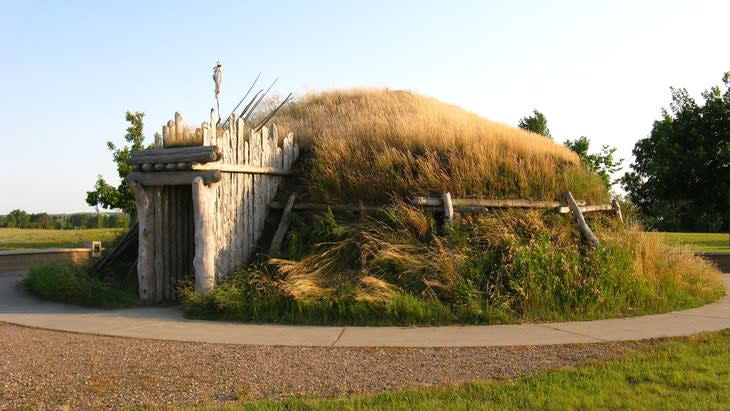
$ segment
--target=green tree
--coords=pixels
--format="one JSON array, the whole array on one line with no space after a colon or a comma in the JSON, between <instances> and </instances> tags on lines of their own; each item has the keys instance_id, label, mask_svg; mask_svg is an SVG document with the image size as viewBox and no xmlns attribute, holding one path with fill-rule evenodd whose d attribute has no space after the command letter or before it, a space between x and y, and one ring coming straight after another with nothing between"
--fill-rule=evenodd
<instances>
[{"instance_id":1,"label":"green tree","mask_svg":"<svg viewBox=\"0 0 730 411\"><path fill-rule=\"evenodd\" d=\"M630 198L657 228L676 230L706 230L730 228L730 71L723 76L724 89L716 86L702 93L703 102L698 103L685 89L671 88L672 101L669 110L662 109L662 118L654 122L650 135L636 143L633 152L636 161L630 166L632 170L622 178L622 184Z\"/></svg>"},{"instance_id":2,"label":"green tree","mask_svg":"<svg viewBox=\"0 0 730 411\"><path fill-rule=\"evenodd\" d=\"M587 136L582 136L575 140L566 140L563 144L578 154L582 163L592 171L598 174L603 181L608 190L619 180L612 179L612 175L620 169L624 159L618 159L614 156L618 148L606 145L602 145L600 153L589 154L590 144L590 140Z\"/></svg>"},{"instance_id":3,"label":"green tree","mask_svg":"<svg viewBox=\"0 0 730 411\"><path fill-rule=\"evenodd\" d=\"M15 209L10 212L6 217L6 227L25 228L30 228L31 222L30 217L27 212L19 209Z\"/></svg>"},{"instance_id":4,"label":"green tree","mask_svg":"<svg viewBox=\"0 0 730 411\"><path fill-rule=\"evenodd\" d=\"M41 213L33 214L30 215L31 226L35 228L50 229L54 228L54 222L52 218L45 212Z\"/></svg>"},{"instance_id":5,"label":"green tree","mask_svg":"<svg viewBox=\"0 0 730 411\"><path fill-rule=\"evenodd\" d=\"M547 121L543 113L539 112L538 110L534 109L532 115L524 117L519 120L518 127L522 129L536 133L552 139L550 132L547 126Z\"/></svg>"},{"instance_id":6,"label":"green tree","mask_svg":"<svg viewBox=\"0 0 730 411\"><path fill-rule=\"evenodd\" d=\"M87 191L86 202L91 206L95 206L99 205L106 209L119 209L130 216L136 215L136 208L133 194L126 180L126 176L133 171L132 167L126 164L130 151L142 149L144 140L143 131L143 121L144 113L140 112L132 113L128 111L125 115L126 120L131 124L127 129L127 133L124 138L131 145L119 148L109 140L107 143L108 148L113 154L113 159L116 164L118 174L121 180L120 184L115 187L106 182L103 177L99 175L93 191Z\"/></svg>"}]
</instances>

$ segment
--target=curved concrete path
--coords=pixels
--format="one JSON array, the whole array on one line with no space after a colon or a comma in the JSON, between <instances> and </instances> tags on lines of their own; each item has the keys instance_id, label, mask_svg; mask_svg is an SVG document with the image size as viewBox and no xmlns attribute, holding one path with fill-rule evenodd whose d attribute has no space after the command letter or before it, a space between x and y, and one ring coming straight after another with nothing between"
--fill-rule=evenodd
<instances>
[{"instance_id":1,"label":"curved concrete path","mask_svg":"<svg viewBox=\"0 0 730 411\"><path fill-rule=\"evenodd\" d=\"M114 310L90 309L42 301L27 295L17 286L22 277L22 272L0 276L0 322L57 330L104 335L194 342L263 345L332 346L367 346L432 347L542 345L634 340L688 335L700 332L730 328L730 296L726 295L717 302L695 309L638 317L591 321L532 324L479 326L407 327L356 327L272 325L188 320L183 317L180 308L149 307ZM722 279L730 292L730 275L725 274Z\"/></svg>"}]
</instances>

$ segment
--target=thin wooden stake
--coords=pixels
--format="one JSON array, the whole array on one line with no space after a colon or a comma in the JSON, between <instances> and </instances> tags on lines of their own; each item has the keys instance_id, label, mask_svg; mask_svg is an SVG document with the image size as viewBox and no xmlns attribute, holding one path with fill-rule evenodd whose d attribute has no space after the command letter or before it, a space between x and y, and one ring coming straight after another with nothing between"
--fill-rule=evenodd
<instances>
[{"instance_id":1,"label":"thin wooden stake","mask_svg":"<svg viewBox=\"0 0 730 411\"><path fill-rule=\"evenodd\" d=\"M616 198L613 198L611 204L612 207L614 211L617 215L621 223L625 223L623 218L620 204Z\"/></svg>"},{"instance_id":2,"label":"thin wooden stake","mask_svg":"<svg viewBox=\"0 0 730 411\"><path fill-rule=\"evenodd\" d=\"M289 198L283 211L281 219L273 238L268 253L270 256L274 256L280 252L283 241L289 226L290 220L290 214L295 202L296 198L296 194L292 193Z\"/></svg>"},{"instance_id":3,"label":"thin wooden stake","mask_svg":"<svg viewBox=\"0 0 730 411\"><path fill-rule=\"evenodd\" d=\"M451 197L450 192L445 192L447 193L443 193L442 197L444 212L444 223L447 227L453 225L453 220L454 212L453 205Z\"/></svg>"},{"instance_id":4,"label":"thin wooden stake","mask_svg":"<svg viewBox=\"0 0 730 411\"><path fill-rule=\"evenodd\" d=\"M587 224L584 218L580 208L573 197L571 192L567 191L564 195L565 200L573 213L573 216L576 223L583 238L593 247L597 247L601 243L598 239Z\"/></svg>"}]
</instances>

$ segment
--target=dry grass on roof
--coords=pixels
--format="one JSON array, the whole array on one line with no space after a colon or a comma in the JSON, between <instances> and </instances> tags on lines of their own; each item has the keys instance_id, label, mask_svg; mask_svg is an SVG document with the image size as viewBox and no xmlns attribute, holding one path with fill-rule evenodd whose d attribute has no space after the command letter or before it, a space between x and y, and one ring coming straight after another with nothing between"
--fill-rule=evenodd
<instances>
[{"instance_id":1,"label":"dry grass on roof","mask_svg":"<svg viewBox=\"0 0 730 411\"><path fill-rule=\"evenodd\" d=\"M408 91L356 89L330 91L307 95L277 113L276 122L284 131L293 131L302 147L311 154L306 172L309 195L328 201L368 202L388 200L391 196L432 195L447 191L458 197L553 199L569 188L578 198L590 201L606 201L607 194L599 179L582 167L575 153L545 137L489 120L455 106Z\"/></svg>"}]
</instances>

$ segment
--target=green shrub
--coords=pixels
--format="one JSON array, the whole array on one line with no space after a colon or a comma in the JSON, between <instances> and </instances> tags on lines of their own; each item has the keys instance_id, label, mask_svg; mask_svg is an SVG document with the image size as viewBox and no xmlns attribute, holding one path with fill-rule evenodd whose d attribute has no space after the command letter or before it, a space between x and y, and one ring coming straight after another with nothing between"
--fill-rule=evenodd
<instances>
[{"instance_id":1,"label":"green shrub","mask_svg":"<svg viewBox=\"0 0 730 411\"><path fill-rule=\"evenodd\" d=\"M84 306L110 308L116 308L134 305L137 301L135 288L133 284L122 284L112 279L103 280L91 273L88 267L81 267L68 264L51 263L31 268L23 281L23 287L30 293L45 299Z\"/></svg>"}]
</instances>

